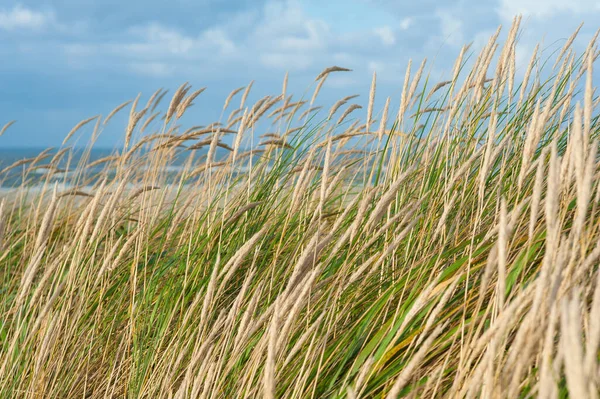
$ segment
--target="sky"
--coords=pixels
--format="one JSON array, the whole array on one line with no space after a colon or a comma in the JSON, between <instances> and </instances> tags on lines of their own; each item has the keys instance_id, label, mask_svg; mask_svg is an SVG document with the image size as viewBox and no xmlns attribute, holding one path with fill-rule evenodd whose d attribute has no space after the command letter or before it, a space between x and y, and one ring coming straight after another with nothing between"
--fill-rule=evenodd
<instances>
[{"instance_id":1,"label":"sky","mask_svg":"<svg viewBox=\"0 0 600 399\"><path fill-rule=\"evenodd\" d=\"M534 46L540 42L547 56L561 46L581 22L585 22L575 46L580 52L600 26L600 1L584 0L423 0L419 2L398 0L181 0L1 0L0 9L0 126L13 119L18 121L0 139L0 148L60 146L63 138L79 120L98 114L106 115L117 105L142 93L141 105L157 88L169 89L170 95L185 81L194 88L207 87L183 119L188 126L211 123L219 118L223 103L229 92L254 80L250 102L268 94L279 94L285 73L289 72L288 93L294 93L294 99L312 94L315 76L326 67L334 65L350 68L352 72L330 75L316 103L329 105L345 95L358 94L357 102L366 108L373 70L377 72L377 109L381 109L387 96L398 103L408 60L412 58L415 69L425 57L428 61L426 70L434 81L447 78L462 45L473 42L473 49L481 48L501 24L506 35L514 15L523 14L522 28L517 53L517 74L525 68ZM110 147L122 140L127 115L124 111L98 139L97 146ZM90 129L81 131L80 143L85 143Z\"/></svg>"}]
</instances>

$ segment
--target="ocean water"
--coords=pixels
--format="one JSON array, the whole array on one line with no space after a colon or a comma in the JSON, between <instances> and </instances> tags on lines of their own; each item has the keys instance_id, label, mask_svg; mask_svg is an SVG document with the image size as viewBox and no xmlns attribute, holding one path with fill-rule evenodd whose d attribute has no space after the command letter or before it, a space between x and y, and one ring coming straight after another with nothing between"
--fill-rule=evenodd
<instances>
[{"instance_id":1,"label":"ocean water","mask_svg":"<svg viewBox=\"0 0 600 399\"><path fill-rule=\"evenodd\" d=\"M0 148L0 194L14 191L17 188L27 187L28 190L37 190L43 187L47 187L46 183L58 184L60 190L65 190L74 187L81 189L89 188L101 178L112 179L117 171L108 169L104 163L86 169L85 181L83 180L77 166L82 161L82 157L86 155L87 151L83 149L73 149L63 156L58 164L59 171L52 170L48 167L52 158L60 149L53 149L47 152L48 156L43 160L36 162L36 168L25 173L31 166L31 160L40 154L45 148ZM170 160L168 164L162 171L166 179L166 184L176 184L186 164L189 160L190 152L183 151ZM102 158L119 153L116 149L106 148L93 148L87 155L86 165ZM225 160L230 154L226 149L216 148L215 161ZM194 162L198 164L203 163L208 149L196 150ZM22 160L30 161L15 167L5 174L4 169ZM236 174L248 173L248 168L243 166L236 169ZM260 154L253 156L253 164L259 161ZM360 154L350 158L361 158Z\"/></svg>"},{"instance_id":2,"label":"ocean water","mask_svg":"<svg viewBox=\"0 0 600 399\"><path fill-rule=\"evenodd\" d=\"M60 149L53 149L48 152L48 157L36 162L37 167L25 175L26 170L32 165L30 161L18 166L5 173L4 169L22 160L31 160L40 154L46 148L0 148L0 190L5 191L24 186L34 188L39 186L46 181L49 172L51 174L50 183L57 183L62 187L67 188L73 186L73 180L76 176L77 165L82 161L82 157L87 156L86 165L102 158L118 153L118 151L108 148L93 148L86 156L86 149L74 149L65 154L57 165L60 171L54 171L48 167L52 158ZM189 158L189 152L183 152L172 159L163 171L167 174L167 178L179 175ZM95 181L94 176L100 177L99 172L105 172L101 175L110 179L114 172L106 169L106 165L103 163L87 169L86 175L92 179L87 183L92 185ZM218 148L215 155L217 161L227 156L229 152ZM198 161L206 154L207 150L198 150L195 155Z\"/></svg>"}]
</instances>

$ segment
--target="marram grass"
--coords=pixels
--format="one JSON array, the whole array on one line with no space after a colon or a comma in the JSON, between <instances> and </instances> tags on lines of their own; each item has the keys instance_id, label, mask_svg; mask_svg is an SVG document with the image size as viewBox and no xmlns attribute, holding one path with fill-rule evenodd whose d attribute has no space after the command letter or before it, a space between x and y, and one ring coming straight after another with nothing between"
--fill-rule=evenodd
<instances>
[{"instance_id":1,"label":"marram grass","mask_svg":"<svg viewBox=\"0 0 600 399\"><path fill-rule=\"evenodd\" d=\"M423 66L408 69L397 115L392 109L374 110L376 74L367 104L360 105L352 95L321 112L303 99L292 101L285 78L283 92L245 105L251 85L233 91L223 108L231 115L207 126L182 127L177 122L200 92L182 84L164 110L159 104L167 92L157 91L143 108L138 96L132 105L123 147L103 158L91 160L90 152L108 120L98 116L79 123L69 136L84 128L93 132L88 149L76 157L70 146L2 167L0 181L18 181L13 190L4 194L0 207L0 398L472 398L564 397L597 399L600 386L600 207L598 98L594 93L592 68L599 53L594 39L583 54L574 53L570 39L552 66L535 52L521 80L514 76L518 18L502 45L493 37L478 56L463 48L448 82L429 82ZM353 73L334 65L316 79L321 84L330 73ZM352 112L364 105L369 119L360 122ZM174 170L175 159L184 157L183 167ZM272 130L261 129L269 118ZM473 70L465 68L472 55Z\"/></svg>"}]
</instances>

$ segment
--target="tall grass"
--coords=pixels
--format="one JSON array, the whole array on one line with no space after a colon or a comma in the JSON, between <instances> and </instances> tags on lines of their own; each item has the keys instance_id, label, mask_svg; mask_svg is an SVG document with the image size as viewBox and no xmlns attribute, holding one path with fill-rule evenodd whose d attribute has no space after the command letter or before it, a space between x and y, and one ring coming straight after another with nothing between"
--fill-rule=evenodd
<instances>
[{"instance_id":1,"label":"tall grass","mask_svg":"<svg viewBox=\"0 0 600 399\"><path fill-rule=\"evenodd\" d=\"M97 116L79 123L69 136L96 120L92 142L79 158L69 146L3 168L0 180L18 175L20 183L1 200L0 211L0 398L209 398L239 398L554 397L597 398L600 385L599 350L600 336L600 231L597 97L592 82L592 68L598 52L595 41L579 56L568 46L560 52L553 68L535 52L522 81L516 79L515 48L520 19L516 20L503 45L493 36L467 71L468 47L462 49L449 81L431 84L422 64L417 71L408 67L399 112L373 110L377 77L373 76L366 121L356 120L351 95L321 113L305 100L292 100L285 81L282 93L246 106L249 84L227 120L185 130L177 123L201 92L181 85L164 111L159 104L166 92L157 91L142 109L139 97L116 110L131 106L124 147L103 159L91 161L89 152L108 121ZM43 166L46 171L38 191L31 190L33 171ZM336 65L320 73L316 92L330 73L352 73ZM175 177L165 171L180 157L189 157ZM239 87L226 100L224 115L241 91ZM275 130L258 130L269 117Z\"/></svg>"}]
</instances>

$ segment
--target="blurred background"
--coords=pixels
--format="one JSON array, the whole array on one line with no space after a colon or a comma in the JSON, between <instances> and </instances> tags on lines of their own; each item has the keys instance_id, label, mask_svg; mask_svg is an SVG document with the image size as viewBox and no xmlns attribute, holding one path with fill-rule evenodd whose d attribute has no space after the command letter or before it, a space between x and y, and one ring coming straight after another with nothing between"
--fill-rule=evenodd
<instances>
[{"instance_id":1,"label":"blurred background","mask_svg":"<svg viewBox=\"0 0 600 399\"><path fill-rule=\"evenodd\" d=\"M182 119L183 124L207 124L219 119L223 103L229 92L254 80L248 103L269 94L279 94L285 73L289 72L288 93L294 93L294 100L310 96L315 85L314 78L323 68L334 65L352 69L350 73L333 74L325 84L316 103L325 106L349 94L361 94L356 101L364 106L355 116L365 112L372 72L377 71L377 95L375 109L380 111L387 96L391 97L393 109L397 108L407 63L412 58L415 71L424 58L428 56L426 71L434 82L448 78L462 45L470 43L475 56L499 26L504 25L500 40L506 36L514 15L523 14L516 56L517 75L522 75L536 43L542 42L542 60L560 49L585 18L574 48L580 54L600 24L600 2L589 0L508 0L486 1L464 0L425 1L371 0L172 0L124 0L1 0L0 8L0 125L17 120L0 139L1 155L14 148L59 146L65 135L81 120L97 114L107 115L114 107L142 93L140 105L158 88L169 89L165 102L182 83L189 82L193 89L208 87ZM122 142L129 112L120 112L98 139L95 148L112 148ZM93 123L78 132L79 139L71 144L84 146L91 135Z\"/></svg>"}]
</instances>

